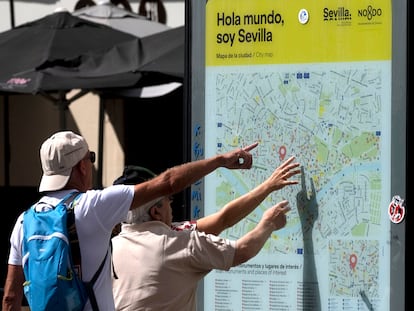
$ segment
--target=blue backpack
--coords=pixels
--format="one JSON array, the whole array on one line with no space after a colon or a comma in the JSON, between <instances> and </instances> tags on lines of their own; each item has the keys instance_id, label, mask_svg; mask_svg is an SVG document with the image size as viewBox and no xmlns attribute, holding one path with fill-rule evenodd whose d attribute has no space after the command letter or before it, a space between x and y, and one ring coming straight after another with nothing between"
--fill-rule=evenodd
<instances>
[{"instance_id":1,"label":"blue backpack","mask_svg":"<svg viewBox=\"0 0 414 311\"><path fill-rule=\"evenodd\" d=\"M74 211L73 201L82 193L74 192L64 197L56 207L51 206L47 211L36 211L36 204L32 205L24 214L23 219L23 269L25 278L24 287L24 292L31 311L45 311L49 310L70 311L82 311L89 297L93 310L98 310L93 289L93 285L104 265L106 256L90 282L83 282L76 271L73 261L69 235L69 226L74 227ZM78 251L80 246L76 243Z\"/></svg>"}]
</instances>

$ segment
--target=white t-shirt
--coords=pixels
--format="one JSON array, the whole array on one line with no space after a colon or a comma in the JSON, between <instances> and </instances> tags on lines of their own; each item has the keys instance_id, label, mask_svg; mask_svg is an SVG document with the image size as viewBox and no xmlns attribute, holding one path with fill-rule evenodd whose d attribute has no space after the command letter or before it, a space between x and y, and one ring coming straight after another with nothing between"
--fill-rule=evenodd
<instances>
[{"instance_id":1,"label":"white t-shirt","mask_svg":"<svg viewBox=\"0 0 414 311\"><path fill-rule=\"evenodd\" d=\"M125 220L134 196L134 186L128 185L118 185L108 187L102 190L90 190L80 196L75 206L75 220L82 260L82 277L84 281L89 281L98 269L108 250L112 231L115 225ZM107 256L104 268L98 278L94 286L94 290L100 311L114 311L114 302L112 292L111 269L111 256ZM22 265L23 214L21 214L17 220L11 235L10 242L11 245L8 263L14 265ZM48 204L57 205L60 200L66 195L75 190L64 190L51 193L41 198L39 202ZM92 309L88 301L84 309L86 311Z\"/></svg>"}]
</instances>

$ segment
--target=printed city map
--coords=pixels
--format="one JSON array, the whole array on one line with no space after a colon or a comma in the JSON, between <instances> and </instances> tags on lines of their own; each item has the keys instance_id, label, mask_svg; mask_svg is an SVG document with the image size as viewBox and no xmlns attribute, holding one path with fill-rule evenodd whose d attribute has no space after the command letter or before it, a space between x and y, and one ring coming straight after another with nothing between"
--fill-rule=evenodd
<instances>
[{"instance_id":1,"label":"printed city map","mask_svg":"<svg viewBox=\"0 0 414 311\"><path fill-rule=\"evenodd\" d=\"M256 265L236 267L229 272L247 276L246 268L256 270L250 274L262 274L264 281L274 275L290 277L296 275L300 284L306 259L312 257L313 272L312 281L317 281L324 289L323 305L330 301L326 310L342 310L347 300L365 305L379 303L383 295L379 280L388 280L388 275L381 275L381 266L388 267L389 250L385 243L389 229L386 205L389 200L389 180L383 177L389 175L390 114L389 95L386 87L389 75L388 63L374 62L365 62L361 65L357 63L323 64L296 66L272 65L247 67L211 67L207 69L206 112L206 149L208 154L221 153L259 141L259 146L253 151L254 161L252 169L243 171L220 169L206 178L206 214L212 213L231 200L247 192L266 179L280 163L293 155L302 166L302 175L297 177L301 183L275 192L244 220L223 233L223 237L235 240L253 228L261 218L263 211L283 199L289 200L292 209L289 213L286 227L274 233L258 256L250 261ZM297 273L282 271L289 265L297 269ZM287 310L295 310L297 301L287 305ZM286 286L286 296L291 291ZM223 272L214 272L221 277ZM275 265L268 265L269 259Z\"/></svg>"}]
</instances>

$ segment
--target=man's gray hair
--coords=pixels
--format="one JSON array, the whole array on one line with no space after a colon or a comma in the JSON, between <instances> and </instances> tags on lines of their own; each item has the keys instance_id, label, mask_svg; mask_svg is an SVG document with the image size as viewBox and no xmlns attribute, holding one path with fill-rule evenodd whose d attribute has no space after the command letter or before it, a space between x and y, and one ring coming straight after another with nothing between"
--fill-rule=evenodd
<instances>
[{"instance_id":1,"label":"man's gray hair","mask_svg":"<svg viewBox=\"0 0 414 311\"><path fill-rule=\"evenodd\" d=\"M129 210L126 218L125 223L130 224L139 224L144 222L151 221L153 220L149 213L150 208L159 203L164 199L164 197L160 197L151 201L132 210Z\"/></svg>"}]
</instances>

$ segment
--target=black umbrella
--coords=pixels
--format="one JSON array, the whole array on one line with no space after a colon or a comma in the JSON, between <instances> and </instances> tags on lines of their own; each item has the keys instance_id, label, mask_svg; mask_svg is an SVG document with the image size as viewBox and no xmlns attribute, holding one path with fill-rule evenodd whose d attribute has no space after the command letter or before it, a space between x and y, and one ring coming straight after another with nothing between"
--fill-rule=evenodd
<instances>
[{"instance_id":1,"label":"black umbrella","mask_svg":"<svg viewBox=\"0 0 414 311\"><path fill-rule=\"evenodd\" d=\"M170 29L167 25L154 21L148 19L144 16L136 14L132 12L121 8L109 2L107 3L98 3L97 5L85 7L74 11L72 15L97 23L104 24L111 27L134 35L140 38Z\"/></svg>"},{"instance_id":2,"label":"black umbrella","mask_svg":"<svg viewBox=\"0 0 414 311\"><path fill-rule=\"evenodd\" d=\"M141 38L105 25L93 22L74 16L67 12L56 12L45 17L22 25L7 31L0 33L0 92L5 92L35 94L42 94L59 106L61 110L61 127L65 129L65 110L69 104L90 91L95 91L113 89L132 89L145 86L158 85L171 82L182 82L184 73L184 27L169 30L151 35L145 38ZM66 98L66 94L73 89L81 89L79 93L70 99Z\"/></svg>"},{"instance_id":3,"label":"black umbrella","mask_svg":"<svg viewBox=\"0 0 414 311\"><path fill-rule=\"evenodd\" d=\"M159 56L159 46L154 38L144 43L140 38L104 25L92 22L73 16L67 12L56 12L45 17L22 25L7 31L0 33L0 92L11 93L42 94L59 106L61 113L61 128L66 129L65 112L69 104L84 94L90 91L98 91L103 89L132 88L170 82L182 82L182 76L173 75L169 72L165 74L153 71L140 72L140 67L147 64ZM67 93L73 89L82 90L70 99L66 98ZM163 42L163 48L169 51L169 39ZM104 119L101 112L100 120ZM101 162L98 167L103 167ZM151 78L152 73L155 77ZM100 123L100 132L102 127Z\"/></svg>"},{"instance_id":4,"label":"black umbrella","mask_svg":"<svg viewBox=\"0 0 414 311\"><path fill-rule=\"evenodd\" d=\"M133 88L110 90L102 90L103 93L119 94L121 96L131 96L135 97L150 96L162 96L182 84L177 82L184 79L184 71L185 37L184 26L176 28L170 28L164 24L149 20L145 17L120 8L114 5L109 2L83 8L72 12L72 15L97 23L104 24L121 31L129 33L139 38L143 38L153 35L152 37L142 40L143 46L151 46L151 61L140 67L139 72L143 73L144 78L139 81L141 85L150 85L150 87L140 88Z\"/></svg>"},{"instance_id":5,"label":"black umbrella","mask_svg":"<svg viewBox=\"0 0 414 311\"><path fill-rule=\"evenodd\" d=\"M151 59L148 59L145 63L140 66L140 72L155 76L155 77L160 74L170 77L172 79L176 78L183 79L184 75L185 47L185 26L179 26L181 27L174 28L145 37L141 39L143 46L151 46Z\"/></svg>"},{"instance_id":6,"label":"black umbrella","mask_svg":"<svg viewBox=\"0 0 414 311\"><path fill-rule=\"evenodd\" d=\"M75 89L95 89L113 87L131 87L137 85L142 77L139 68L153 59L153 42L147 42L144 47L140 38L101 24L94 23L74 16L67 12L58 12L35 21L30 22L0 34L0 91L35 94L41 92L59 91ZM168 41L163 43L168 47Z\"/></svg>"},{"instance_id":7,"label":"black umbrella","mask_svg":"<svg viewBox=\"0 0 414 311\"><path fill-rule=\"evenodd\" d=\"M151 46L151 59L149 59L139 67L139 71L142 75L138 85L145 86L151 86L146 88L147 92L151 93L151 97L161 96L175 89L181 85L184 80L185 56L185 26L180 26L149 35L141 38L142 46ZM101 94L114 96L118 95L124 97L143 97L144 89L138 88L128 88L121 88L101 90Z\"/></svg>"}]
</instances>

